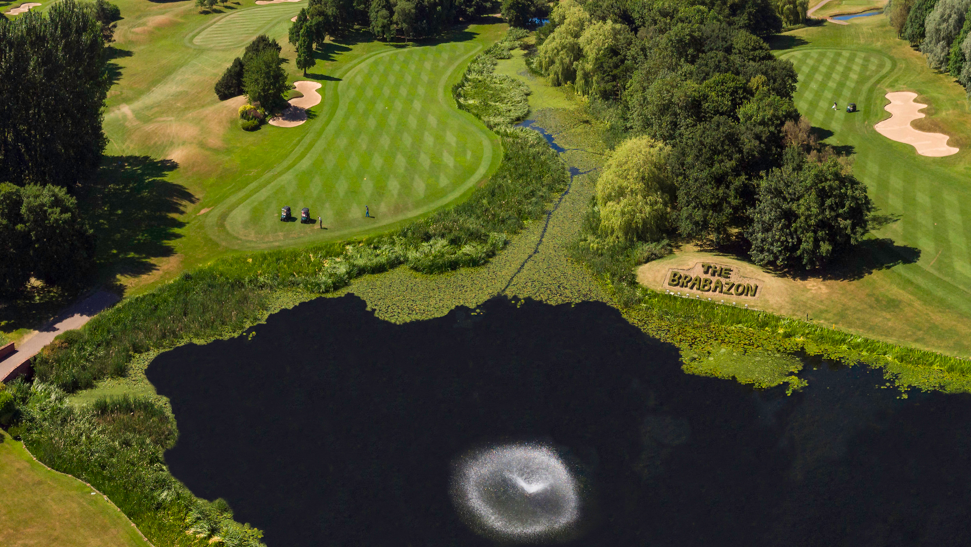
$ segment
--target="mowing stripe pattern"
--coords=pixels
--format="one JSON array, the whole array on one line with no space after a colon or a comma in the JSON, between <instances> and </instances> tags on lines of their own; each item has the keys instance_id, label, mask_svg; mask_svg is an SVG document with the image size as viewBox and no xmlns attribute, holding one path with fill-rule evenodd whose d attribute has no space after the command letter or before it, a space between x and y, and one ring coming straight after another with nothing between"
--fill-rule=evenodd
<instances>
[{"instance_id":1,"label":"mowing stripe pattern","mask_svg":"<svg viewBox=\"0 0 971 547\"><path fill-rule=\"evenodd\" d=\"M880 85L893 66L893 59L878 51L822 49L807 48L783 55L794 64L799 75L799 84L795 99L799 109L828 142L854 155L854 175L867 184L879 215L889 216L891 221L875 233L877 237L890 238L898 246L911 247L910 252L919 252L920 260L915 264L895 267L892 271L918 298L937 297L952 307L971 313L971 196L971 186L957 174L952 159L921 157L908 145L891 141L875 131L872 126L890 115L882 108L889 102L884 98L889 89ZM852 115L844 109L851 102L857 103L861 111ZM839 110L832 109L833 101L839 102Z\"/></svg>"},{"instance_id":2,"label":"mowing stripe pattern","mask_svg":"<svg viewBox=\"0 0 971 547\"><path fill-rule=\"evenodd\" d=\"M255 241L275 241L294 237L294 228L278 221L280 206L310 207L313 219L320 215L329 229L365 229L369 224L412 216L445 204L484 176L492 159L493 148L484 128L479 127L445 100L445 79L457 61L473 51L473 46L457 42L387 52L376 56L354 69L337 86L337 96L326 94L325 101L339 100L334 116L307 152L238 206L226 218L226 228L239 239ZM365 206L369 206L373 219L364 219ZM313 119L302 127L315 126Z\"/></svg>"}]
</instances>

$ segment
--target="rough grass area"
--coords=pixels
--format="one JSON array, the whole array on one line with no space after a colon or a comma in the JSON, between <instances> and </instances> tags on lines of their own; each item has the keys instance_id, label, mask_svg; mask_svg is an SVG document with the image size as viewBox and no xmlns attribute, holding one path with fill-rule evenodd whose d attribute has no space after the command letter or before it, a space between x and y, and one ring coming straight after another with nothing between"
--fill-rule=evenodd
<instances>
[{"instance_id":1,"label":"rough grass area","mask_svg":"<svg viewBox=\"0 0 971 547\"><path fill-rule=\"evenodd\" d=\"M108 545L120 547L148 545L124 515L100 495L92 495L91 489L77 479L51 471L34 461L20 442L13 440L6 432L0 431L0 482L3 486L0 500L0 545L7 547L97 547Z\"/></svg>"}]
</instances>

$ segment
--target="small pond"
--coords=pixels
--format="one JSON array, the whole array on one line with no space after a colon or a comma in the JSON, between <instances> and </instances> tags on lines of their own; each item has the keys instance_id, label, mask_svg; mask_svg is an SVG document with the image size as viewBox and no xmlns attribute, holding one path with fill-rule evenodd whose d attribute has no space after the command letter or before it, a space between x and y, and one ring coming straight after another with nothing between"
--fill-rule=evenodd
<instances>
[{"instance_id":1,"label":"small pond","mask_svg":"<svg viewBox=\"0 0 971 547\"><path fill-rule=\"evenodd\" d=\"M875 11L870 11L861 13L845 15L837 16L832 17L833 19L843 21L863 17L868 17L878 15L883 13L882 9Z\"/></svg>"},{"instance_id":2,"label":"small pond","mask_svg":"<svg viewBox=\"0 0 971 547\"><path fill-rule=\"evenodd\" d=\"M337 546L482 546L498 544L471 529L453 505L449 483L457 461L472 450L508 443L539 443L544 447L537 457L557 457L579 485L579 522L565 544L589 546L939 546L971 544L971 431L971 397L913 393L905 400L875 372L810 362L803 372L809 387L788 397L782 389L759 391L728 381L683 374L676 349L649 337L625 321L617 310L600 303L555 306L495 298L475 310L458 308L441 318L398 325L377 319L358 297L321 298L276 314L236 339L182 347L158 356L148 369L149 380L170 400L181 432L177 446L165 455L172 472L200 497L227 499L238 519L263 529L268 547Z\"/></svg>"}]
</instances>

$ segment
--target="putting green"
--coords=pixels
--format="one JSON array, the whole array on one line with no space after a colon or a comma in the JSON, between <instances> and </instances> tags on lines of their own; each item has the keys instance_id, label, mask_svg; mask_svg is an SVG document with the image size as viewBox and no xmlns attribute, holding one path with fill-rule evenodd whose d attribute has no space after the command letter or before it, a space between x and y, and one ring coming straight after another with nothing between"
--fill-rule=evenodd
<instances>
[{"instance_id":1,"label":"putting green","mask_svg":"<svg viewBox=\"0 0 971 547\"><path fill-rule=\"evenodd\" d=\"M185 43L191 47L197 47L207 49L226 49L242 47L246 45L260 34L264 33L282 20L288 20L301 10L302 4L285 3L285 4L263 6L239 10L219 17L186 37Z\"/></svg>"},{"instance_id":2,"label":"putting green","mask_svg":"<svg viewBox=\"0 0 971 547\"><path fill-rule=\"evenodd\" d=\"M498 154L492 134L446 100L446 83L460 65L480 48L470 43L444 43L431 46L384 50L352 66L335 81L325 81L321 93L325 98L315 118L298 128L263 128L267 131L305 131L306 135L289 157L216 208L207 220L207 232L224 245L240 249L280 246L303 239L312 240L365 231L428 212L455 199L485 177ZM320 216L327 231L278 221L281 206L290 205L295 211L308 206L314 219ZM365 218L365 206L370 208L371 218Z\"/></svg>"}]
</instances>

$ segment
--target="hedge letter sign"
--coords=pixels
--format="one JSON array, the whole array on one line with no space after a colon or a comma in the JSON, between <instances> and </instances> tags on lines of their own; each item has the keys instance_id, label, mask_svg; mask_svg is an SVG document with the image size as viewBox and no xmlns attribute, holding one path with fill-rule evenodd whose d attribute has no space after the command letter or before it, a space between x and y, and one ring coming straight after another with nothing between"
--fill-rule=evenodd
<instances>
[{"instance_id":1,"label":"hedge letter sign","mask_svg":"<svg viewBox=\"0 0 971 547\"><path fill-rule=\"evenodd\" d=\"M677 269L670 269L665 280L665 285L668 290L684 290L707 294L711 296L718 295L737 297L754 298L760 295L762 281L741 276L738 271L737 267L708 263L696 263L694 267L687 270Z\"/></svg>"}]
</instances>

